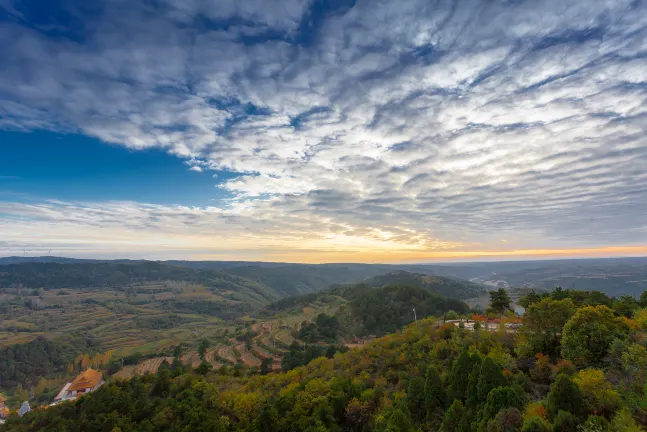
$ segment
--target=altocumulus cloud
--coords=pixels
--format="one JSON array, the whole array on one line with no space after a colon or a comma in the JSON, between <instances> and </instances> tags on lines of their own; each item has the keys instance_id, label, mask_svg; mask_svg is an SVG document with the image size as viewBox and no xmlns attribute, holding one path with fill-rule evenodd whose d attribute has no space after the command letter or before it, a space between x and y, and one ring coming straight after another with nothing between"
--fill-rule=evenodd
<instances>
[{"instance_id":1,"label":"altocumulus cloud","mask_svg":"<svg viewBox=\"0 0 647 432\"><path fill-rule=\"evenodd\" d=\"M0 212L7 241L26 242L10 233L28 229L62 245L49 228L54 220L71 230L86 226L84 245L102 245L101 236L135 243L135 236L178 238L178 248L208 251L210 247L199 235L226 246L272 251L302 244L317 250L347 250L361 247L424 251L485 250L504 247L520 249L638 245L647 243L647 144L645 140L647 81L647 6L632 0L442 1L161 0L154 2L107 0L92 8L82 1L63 1L58 16L35 24L26 18L25 1L1 0L4 18L0 24L0 127L21 130L42 129L79 132L134 149L161 148L187 161L195 170L224 169L242 174L220 185L236 197L217 208L158 207L140 203L3 203Z\"/></svg>"}]
</instances>

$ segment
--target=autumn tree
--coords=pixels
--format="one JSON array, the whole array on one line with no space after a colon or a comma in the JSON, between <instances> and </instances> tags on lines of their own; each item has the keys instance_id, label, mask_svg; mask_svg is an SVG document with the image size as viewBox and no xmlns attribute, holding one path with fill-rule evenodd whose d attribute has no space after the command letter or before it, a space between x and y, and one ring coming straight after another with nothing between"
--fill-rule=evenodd
<instances>
[{"instance_id":1,"label":"autumn tree","mask_svg":"<svg viewBox=\"0 0 647 432\"><path fill-rule=\"evenodd\" d=\"M562 341L562 356L571 361L578 367L594 366L600 364L607 353L614 338L624 338L629 330L627 324L620 318L615 316L612 310L605 306L588 306L577 310L573 317L564 325Z\"/></svg>"},{"instance_id":2,"label":"autumn tree","mask_svg":"<svg viewBox=\"0 0 647 432\"><path fill-rule=\"evenodd\" d=\"M611 383L607 381L603 371L595 369L580 370L573 380L581 390L587 410L592 413L597 413L601 415L609 415L615 411L620 402L620 393L613 389Z\"/></svg>"}]
</instances>

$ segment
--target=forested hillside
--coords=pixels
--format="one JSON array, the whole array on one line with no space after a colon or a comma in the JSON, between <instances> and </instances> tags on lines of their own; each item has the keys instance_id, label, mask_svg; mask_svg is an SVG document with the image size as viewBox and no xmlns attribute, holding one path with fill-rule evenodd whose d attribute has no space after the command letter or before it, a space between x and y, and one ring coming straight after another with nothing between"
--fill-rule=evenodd
<instances>
[{"instance_id":1,"label":"forested hillside","mask_svg":"<svg viewBox=\"0 0 647 432\"><path fill-rule=\"evenodd\" d=\"M362 282L362 284L372 287L381 287L391 285L402 285L423 288L437 294L453 298L464 299L476 297L485 293L486 291L484 286L466 281L437 276L430 276L418 273L412 273L405 271L395 271L385 274L376 276Z\"/></svg>"},{"instance_id":2,"label":"forested hillside","mask_svg":"<svg viewBox=\"0 0 647 432\"><path fill-rule=\"evenodd\" d=\"M7 431L260 431L293 432L356 431L533 432L567 431L580 432L640 432L647 423L647 349L647 309L636 308L628 319L602 304L581 305L562 291L544 297L531 295L525 299L529 309L523 319L523 331L470 329L429 319L410 324L406 329L331 358L321 358L288 372L243 376L228 368L212 371L204 367L192 371L176 363L164 366L160 373L125 381L115 380L91 395L74 402L31 412L21 418L12 416L4 426Z\"/></svg>"}]
</instances>

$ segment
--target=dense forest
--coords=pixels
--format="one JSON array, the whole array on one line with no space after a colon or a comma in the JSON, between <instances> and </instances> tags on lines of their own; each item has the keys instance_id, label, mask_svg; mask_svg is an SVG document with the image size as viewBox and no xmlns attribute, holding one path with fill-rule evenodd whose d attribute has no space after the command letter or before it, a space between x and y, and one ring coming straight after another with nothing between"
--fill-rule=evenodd
<instances>
[{"instance_id":1,"label":"dense forest","mask_svg":"<svg viewBox=\"0 0 647 432\"><path fill-rule=\"evenodd\" d=\"M434 319L420 320L395 333L348 352L314 359L307 365L286 372L241 376L228 369L209 371L207 367L192 371L176 364L164 366L158 374L135 378L128 381L114 380L91 395L74 402L32 412L22 417L10 417L5 426L6 431L314 431L400 431L489 432L510 431L635 432L647 425L647 309L639 302L629 317L618 312L616 299L611 305L582 303L578 292L560 290L544 296L532 293L523 299L527 307L521 332L510 331L503 320L498 330L471 329Z\"/></svg>"},{"instance_id":2,"label":"dense forest","mask_svg":"<svg viewBox=\"0 0 647 432\"><path fill-rule=\"evenodd\" d=\"M371 287L380 287L392 285L398 285L422 288L444 296L461 299L465 299L478 296L485 293L485 288L481 285L466 281L437 276L430 276L423 274L404 271L393 271L386 274L376 276L362 282L365 285Z\"/></svg>"},{"instance_id":3,"label":"dense forest","mask_svg":"<svg viewBox=\"0 0 647 432\"><path fill-rule=\"evenodd\" d=\"M14 345L0 349L0 387L9 388L18 385L34 385L42 377L64 372L68 365L72 363L76 356L91 349L91 341L79 338L69 337L66 342L52 341L42 338L38 338L28 343Z\"/></svg>"},{"instance_id":4,"label":"dense forest","mask_svg":"<svg viewBox=\"0 0 647 432\"><path fill-rule=\"evenodd\" d=\"M397 330L411 322L417 317L439 316L447 312L452 311L462 314L469 312L469 307L461 301L435 294L425 289L407 286L395 285L377 289L364 286L357 286L348 297L350 301L349 307L339 312L339 319L344 325L346 332L359 336L368 335L375 335L380 336Z\"/></svg>"}]
</instances>

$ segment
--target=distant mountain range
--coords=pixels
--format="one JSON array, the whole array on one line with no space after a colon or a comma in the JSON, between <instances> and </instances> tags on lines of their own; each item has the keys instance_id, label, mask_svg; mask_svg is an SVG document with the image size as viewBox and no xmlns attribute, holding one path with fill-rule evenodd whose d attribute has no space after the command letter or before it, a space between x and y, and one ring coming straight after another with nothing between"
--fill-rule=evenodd
<instances>
[{"instance_id":1,"label":"distant mountain range","mask_svg":"<svg viewBox=\"0 0 647 432\"><path fill-rule=\"evenodd\" d=\"M244 278L267 287L272 291L274 297L278 298L316 292L332 285L353 283L397 271L402 271L423 275L461 279L492 286L499 284L512 287L532 287L553 289L556 285L566 288L599 290L615 296L625 294L639 296L642 291L647 290L647 257L633 258L581 259L534 261L484 262L431 264L397 264L393 265L349 263L312 265L304 264L233 261L158 261L154 263L175 268L183 268L201 272L217 271ZM30 263L82 264L133 264L149 262L138 260L93 260L46 256L42 257L12 257L0 258L0 266Z\"/></svg>"}]
</instances>

